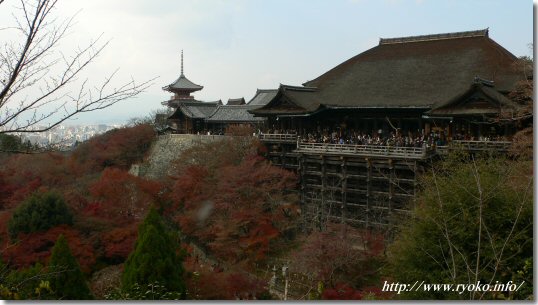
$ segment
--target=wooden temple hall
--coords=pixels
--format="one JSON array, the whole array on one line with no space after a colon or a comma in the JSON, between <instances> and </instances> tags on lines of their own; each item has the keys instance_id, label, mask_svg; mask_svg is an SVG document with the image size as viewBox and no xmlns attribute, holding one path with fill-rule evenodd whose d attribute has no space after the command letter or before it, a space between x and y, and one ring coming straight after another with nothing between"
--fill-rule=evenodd
<instances>
[{"instance_id":1,"label":"wooden temple hall","mask_svg":"<svg viewBox=\"0 0 538 305\"><path fill-rule=\"evenodd\" d=\"M532 124L532 112L523 120L499 119L517 117L524 107L508 97L525 75L514 67L519 59L489 37L488 29L475 31L396 38L381 38L378 45L342 63L318 77L299 86L280 85L274 97L262 106L248 111L256 116L266 118L265 133L259 136L268 147L267 156L273 163L297 171L300 179L300 192L305 223L315 224L321 228L327 220L369 227L390 227L394 220L408 214L418 188L417 179L432 156L444 154L455 145L474 151L494 150L502 153L508 149L510 137L520 128Z\"/></svg>"},{"instance_id":2,"label":"wooden temple hall","mask_svg":"<svg viewBox=\"0 0 538 305\"><path fill-rule=\"evenodd\" d=\"M488 138L509 138L516 130L516 124L495 124L497 117L519 112L519 105L506 97L524 75L514 68L517 58L489 37L488 29L484 30L386 39L381 38L378 45L342 63L318 77L299 86L280 85L277 95L264 106L250 111L257 116L268 118L267 127L271 130L292 130L300 135L325 131L341 133L353 131L362 131L387 137L393 132L398 132L405 136L411 134L429 134L433 131L438 133L447 140L454 139L478 140Z\"/></svg>"}]
</instances>

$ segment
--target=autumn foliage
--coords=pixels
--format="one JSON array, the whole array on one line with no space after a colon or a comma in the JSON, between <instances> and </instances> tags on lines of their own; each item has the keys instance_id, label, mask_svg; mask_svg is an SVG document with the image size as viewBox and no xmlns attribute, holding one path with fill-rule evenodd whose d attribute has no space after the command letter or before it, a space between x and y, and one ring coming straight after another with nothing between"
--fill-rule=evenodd
<instances>
[{"instance_id":1,"label":"autumn foliage","mask_svg":"<svg viewBox=\"0 0 538 305\"><path fill-rule=\"evenodd\" d=\"M81 144L75 151L72 156L73 161L85 167L89 170L99 170L108 167L115 167L123 169L128 169L130 165L136 162L141 161L145 153L149 148L155 137L155 133L152 127L148 125L139 125L132 127L112 130L98 137L95 137Z\"/></svg>"},{"instance_id":2,"label":"autumn foliage","mask_svg":"<svg viewBox=\"0 0 538 305\"><path fill-rule=\"evenodd\" d=\"M178 175L173 177L172 196L176 209L175 214L183 233L195 238L200 241L219 258L230 263L237 263L241 261L255 262L264 259L270 251L270 244L289 228L297 211L296 202L297 198L285 191L294 188L296 182L294 174L273 166L258 156L256 142L247 142L242 138L237 138L193 148L190 152L186 152L180 162Z\"/></svg>"},{"instance_id":3,"label":"autumn foliage","mask_svg":"<svg viewBox=\"0 0 538 305\"><path fill-rule=\"evenodd\" d=\"M60 234L65 235L73 252L84 272L92 272L98 259L111 263L116 263L124 261L133 248L137 236L136 227L150 203L156 200L164 200L164 186L129 175L126 171L132 163L141 161L154 138L153 129L146 125L118 129L96 137L80 145L71 153L51 153L2 155L2 163L0 167L0 226L1 256L6 263L13 268L29 267L37 262L45 263L52 247ZM38 230L25 230L18 237L19 242L13 244L9 242L7 225L13 217L15 210L34 193L42 193L53 189L58 195L63 197L68 208L74 215L72 222L53 223L49 226L39 226Z\"/></svg>"},{"instance_id":4,"label":"autumn foliage","mask_svg":"<svg viewBox=\"0 0 538 305\"><path fill-rule=\"evenodd\" d=\"M108 168L104 170L99 179L89 186L89 191L93 201L87 206L86 211L90 214L102 217L122 223L129 223L133 221L140 221L146 213L150 203L160 201L160 192L163 187L160 183L146 180L133 176L122 170L115 168Z\"/></svg>"},{"instance_id":5,"label":"autumn foliage","mask_svg":"<svg viewBox=\"0 0 538 305\"><path fill-rule=\"evenodd\" d=\"M313 280L312 286L319 282L323 283L326 288L327 293L326 297L335 299L347 297L353 299L361 297L359 290L364 287L369 285L369 280L378 281L375 276L380 265L378 258L384 249L383 236L372 231L356 229L343 224L328 224L326 231L315 231L306 236L300 247L292 254L292 262L290 267L292 271L310 275Z\"/></svg>"},{"instance_id":6,"label":"autumn foliage","mask_svg":"<svg viewBox=\"0 0 538 305\"><path fill-rule=\"evenodd\" d=\"M201 270L188 281L188 290L192 298L206 300L214 300L257 299L261 299L266 292L266 283L250 274L245 272L237 271L221 272L205 270Z\"/></svg>"},{"instance_id":7,"label":"autumn foliage","mask_svg":"<svg viewBox=\"0 0 538 305\"><path fill-rule=\"evenodd\" d=\"M2 256L3 260L7 263L18 268L28 267L37 262L45 264L58 237L63 234L67 240L71 248L81 267L84 272L90 272L92 267L96 260L95 251L89 241L85 239L83 235L71 226L62 225L51 228L49 231L26 234L19 234L19 242L8 247L3 251Z\"/></svg>"}]
</instances>

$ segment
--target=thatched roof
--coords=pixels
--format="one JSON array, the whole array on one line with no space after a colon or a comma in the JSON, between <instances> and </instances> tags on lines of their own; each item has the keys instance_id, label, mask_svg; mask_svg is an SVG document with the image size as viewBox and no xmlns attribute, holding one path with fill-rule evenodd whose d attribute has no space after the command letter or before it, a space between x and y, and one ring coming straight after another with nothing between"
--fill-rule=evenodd
<instances>
[{"instance_id":1,"label":"thatched roof","mask_svg":"<svg viewBox=\"0 0 538 305\"><path fill-rule=\"evenodd\" d=\"M316 78L302 85L316 90L306 92L295 90L281 90L267 105L252 112L258 115L268 115L286 112L275 99L282 97L288 102L293 103L296 107L290 107L290 113L300 113L299 109L304 109L303 113L312 113L321 107L330 108L414 108L428 110L445 104L466 92L475 77L492 80L495 84L495 89L503 94L510 91L520 76L512 67L517 58L490 38L487 30L396 38L381 39L379 45L355 56Z\"/></svg>"},{"instance_id":2,"label":"thatched roof","mask_svg":"<svg viewBox=\"0 0 538 305\"><path fill-rule=\"evenodd\" d=\"M494 82L482 80L483 79L476 78L466 91L443 104L427 112L428 115L439 116L453 116L478 115L497 114L508 111L517 111L520 107L517 103L513 102L495 89Z\"/></svg>"}]
</instances>

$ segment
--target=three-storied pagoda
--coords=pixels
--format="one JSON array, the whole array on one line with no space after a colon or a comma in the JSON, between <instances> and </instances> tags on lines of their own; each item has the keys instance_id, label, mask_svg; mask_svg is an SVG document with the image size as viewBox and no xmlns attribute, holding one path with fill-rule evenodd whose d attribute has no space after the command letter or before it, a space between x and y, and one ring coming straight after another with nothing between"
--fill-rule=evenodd
<instances>
[{"instance_id":1,"label":"three-storied pagoda","mask_svg":"<svg viewBox=\"0 0 538 305\"><path fill-rule=\"evenodd\" d=\"M183 66L183 50L181 53L181 73L178 79L174 82L162 88L162 89L170 92L174 94L171 99L162 103L163 105L168 106L172 113L167 119L168 125L174 132L181 133L194 133L199 132L205 129L205 124L204 120L212 114L216 109L218 105L222 105L222 101L208 102L203 102L195 99L191 94L195 92L203 89L203 87L194 83L185 77Z\"/></svg>"}]
</instances>

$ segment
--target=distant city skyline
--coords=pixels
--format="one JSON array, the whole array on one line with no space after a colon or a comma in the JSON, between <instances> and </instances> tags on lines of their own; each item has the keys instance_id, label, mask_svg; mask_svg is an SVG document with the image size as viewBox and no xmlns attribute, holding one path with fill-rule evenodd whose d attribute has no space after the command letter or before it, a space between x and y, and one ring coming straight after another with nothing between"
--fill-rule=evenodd
<instances>
[{"instance_id":1,"label":"distant city skyline","mask_svg":"<svg viewBox=\"0 0 538 305\"><path fill-rule=\"evenodd\" d=\"M346 60L377 45L380 38L387 38L475 30L489 28L490 37L516 56L532 56L528 44L533 42L533 1L478 0L474 1L460 0L441 1L425 0L335 0L331 1L313 0L278 1L244 0L231 1L213 0L198 1L192 0L173 1L155 0L95 0L91 1L72 0L58 3L57 15L64 19L77 13L76 23L65 43L66 48L81 46L103 33L104 40L111 40L109 46L87 72L88 77L97 82L119 67L118 81L133 78L139 82L158 77L150 88L135 99L127 100L102 111L81 115L73 120L66 121L64 125L101 124L125 124L129 118L146 116L153 110L162 108L161 103L171 96L161 88L173 82L180 75L180 52L184 50L185 75L194 82L205 88L194 94L195 98L205 101L222 100L225 104L228 99L244 97L248 101L258 89L276 89L280 84L299 85L320 75ZM0 13L0 29L11 22L11 7L17 5L17 1L6 0Z\"/></svg>"}]
</instances>

